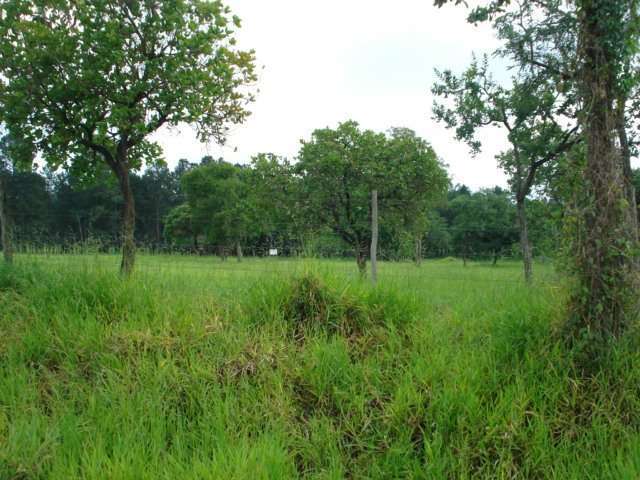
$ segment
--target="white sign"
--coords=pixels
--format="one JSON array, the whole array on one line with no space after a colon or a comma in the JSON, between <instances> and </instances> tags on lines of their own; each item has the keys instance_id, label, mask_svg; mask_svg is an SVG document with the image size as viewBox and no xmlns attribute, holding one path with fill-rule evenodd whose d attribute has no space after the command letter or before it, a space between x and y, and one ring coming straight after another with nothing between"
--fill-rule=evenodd
<instances>
[{"instance_id":1,"label":"white sign","mask_svg":"<svg viewBox=\"0 0 640 480\"><path fill-rule=\"evenodd\" d=\"M277 256L278 254L278 250L274 248L270 249L269 250L269 255L272 256Z\"/></svg>"}]
</instances>

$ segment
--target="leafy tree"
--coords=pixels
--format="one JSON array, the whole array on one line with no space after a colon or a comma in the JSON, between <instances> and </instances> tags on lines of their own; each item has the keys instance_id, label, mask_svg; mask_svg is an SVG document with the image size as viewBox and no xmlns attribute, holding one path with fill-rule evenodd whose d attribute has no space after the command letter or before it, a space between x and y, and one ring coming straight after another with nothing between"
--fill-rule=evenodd
<instances>
[{"instance_id":1,"label":"leafy tree","mask_svg":"<svg viewBox=\"0 0 640 480\"><path fill-rule=\"evenodd\" d=\"M384 176L384 200L387 206L393 205L393 209L387 208L387 222L391 224L394 216L400 221L396 228L409 232L414 241L414 259L416 266L420 264L422 256L422 240L428 227L427 213L432 209L436 201L444 198L449 184L449 179L446 171L432 147L424 140L418 137L413 130L403 128L392 128L389 133L388 150L387 155L391 161L392 175L388 175L387 165L383 164L380 174ZM390 215L391 211L397 215Z\"/></svg>"},{"instance_id":2,"label":"leafy tree","mask_svg":"<svg viewBox=\"0 0 640 480\"><path fill-rule=\"evenodd\" d=\"M242 122L248 113L244 107L251 98L245 86L254 81L252 53L234 48L234 33L240 22L218 1L181 0L176 2L119 1L89 2L38 0L8 0L0 5L0 53L1 103L6 107L5 120L12 134L34 145L53 168L63 165L80 172L92 171L102 165L108 166L116 176L123 198L123 253L121 269L126 275L132 271L135 255L134 229L135 223L134 198L130 182L130 172L158 159L161 151L148 136L164 125L195 124L200 140L212 139L223 142L228 124Z\"/></svg>"},{"instance_id":3,"label":"leafy tree","mask_svg":"<svg viewBox=\"0 0 640 480\"><path fill-rule=\"evenodd\" d=\"M486 56L481 64L475 58L470 67L458 78L449 71L438 72L439 83L434 84L433 92L443 98L446 103L434 103L434 117L450 128L455 128L456 138L469 144L473 154L480 152L481 144L477 137L478 129L489 125L503 127L506 131L512 148L498 156L499 164L508 175L516 201L525 279L530 282L532 274L532 254L527 221L525 201L533 186L541 181L539 172L578 141L577 124L563 129L560 120L573 115L573 103L567 100L566 95L557 92L554 83L545 77L517 76L512 79L512 85L508 88L501 86L494 81L488 71Z\"/></svg>"},{"instance_id":4,"label":"leafy tree","mask_svg":"<svg viewBox=\"0 0 640 480\"><path fill-rule=\"evenodd\" d=\"M199 251L198 238L203 232L199 224L194 221L193 215L189 203L183 203L169 211L165 219L165 233L167 237L174 241L178 240L191 240L194 252Z\"/></svg>"},{"instance_id":5,"label":"leafy tree","mask_svg":"<svg viewBox=\"0 0 640 480\"><path fill-rule=\"evenodd\" d=\"M293 167L286 159L270 153L262 153L252 158L251 165L247 178L251 199L250 205L254 210L252 217L252 229L254 237L265 239L271 247L293 242L301 245L304 241L303 237L306 231L310 230L310 219L305 217L304 210L300 208L299 179L294 173Z\"/></svg>"},{"instance_id":6,"label":"leafy tree","mask_svg":"<svg viewBox=\"0 0 640 480\"><path fill-rule=\"evenodd\" d=\"M568 324L571 339L580 338L595 342L620 335L638 316L638 267L635 257L638 241L635 207L632 197L630 169L627 164L629 156L620 132L621 120L638 79L634 71L638 55L638 24L637 5L634 0L578 0L574 2L518 2L535 5L532 16L535 20L526 31L516 31L518 25L524 24L517 8L510 10L506 0L496 0L485 3L473 11L471 19L476 21L492 19L495 26L513 24L505 30L517 32L512 38L507 37L506 47L516 60L517 67L556 79L559 87L566 83L575 90L580 125L585 145L585 161L580 171L584 178L584 188L578 207L576 242L572 248L578 287L572 299L573 313ZM571 10L566 11L561 8L566 3ZM444 4L447 0L437 0L436 4Z\"/></svg>"},{"instance_id":7,"label":"leafy tree","mask_svg":"<svg viewBox=\"0 0 640 480\"><path fill-rule=\"evenodd\" d=\"M437 257L442 257L450 254L452 247L452 238L449 227L446 221L438 210L433 210L427 213L427 231L425 239L426 241L426 251L427 255Z\"/></svg>"},{"instance_id":8,"label":"leafy tree","mask_svg":"<svg viewBox=\"0 0 640 480\"><path fill-rule=\"evenodd\" d=\"M625 168L620 161L621 155L615 135L616 102L628 95L630 58L637 53L638 35L637 5L633 1L615 0L579 0L578 5L578 24L580 41L578 78L580 98L585 107L582 118L586 146L585 195L585 207L583 217L584 236L578 236L576 266L580 287L572 299L576 312L569 326L575 335L589 334L598 339L621 335L637 318L638 310L638 278L637 263L634 259L638 246L637 228L635 212L629 208L629 193L625 179Z\"/></svg>"},{"instance_id":9,"label":"leafy tree","mask_svg":"<svg viewBox=\"0 0 640 480\"><path fill-rule=\"evenodd\" d=\"M447 175L432 148L408 129L392 129L389 137L367 130L361 130L356 122L349 121L339 125L335 130L328 128L314 131L310 140L303 142L295 169L301 180L300 192L309 217L317 218L320 226L328 226L354 250L356 261L361 274L365 273L368 248L371 240L371 222L370 201L372 189L378 190L381 225L390 224L403 225L414 230L424 232L424 222L422 218L430 201L443 194L448 184Z\"/></svg>"},{"instance_id":10,"label":"leafy tree","mask_svg":"<svg viewBox=\"0 0 640 480\"><path fill-rule=\"evenodd\" d=\"M320 225L327 225L354 250L356 261L361 274L366 273L366 258L370 240L370 196L373 174L379 171L386 145L385 135L366 130L362 132L356 122L350 121L340 124L335 130L328 128L313 131L310 141L303 141L295 171L301 178L301 195L309 216L317 218Z\"/></svg>"},{"instance_id":11,"label":"leafy tree","mask_svg":"<svg viewBox=\"0 0 640 480\"><path fill-rule=\"evenodd\" d=\"M236 245L238 260L242 257L241 245L247 238L252 221L251 216L252 211L249 199L249 191L246 170L223 161L212 161L196 168L185 174L182 179L182 186L187 198L194 224L204 232L208 240L218 246L225 259L226 246Z\"/></svg>"},{"instance_id":12,"label":"leafy tree","mask_svg":"<svg viewBox=\"0 0 640 480\"><path fill-rule=\"evenodd\" d=\"M497 3L476 10L472 16L476 20L492 19L498 35L505 43L498 53L509 58L522 70L528 71L530 75L547 78L554 82L558 91L564 92L579 109L586 107L582 101L584 89L581 78L582 62L581 3L554 0L545 2L514 2L514 8L496 9ZM622 0L615 5L604 5L604 16L613 22L618 35L619 73L624 88L618 88L612 97L613 133L617 137L626 193L632 210L636 210L632 200L634 196L630 158L637 151L638 109L640 102L640 77L637 52L633 46L638 40L633 38L637 33L637 3Z\"/></svg>"}]
</instances>

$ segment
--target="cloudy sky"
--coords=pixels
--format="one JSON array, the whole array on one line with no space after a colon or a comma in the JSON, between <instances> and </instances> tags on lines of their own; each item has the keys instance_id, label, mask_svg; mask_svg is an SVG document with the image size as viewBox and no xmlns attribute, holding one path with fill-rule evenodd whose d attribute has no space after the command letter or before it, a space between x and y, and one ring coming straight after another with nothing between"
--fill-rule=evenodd
<instances>
[{"instance_id":1,"label":"cloudy sky","mask_svg":"<svg viewBox=\"0 0 640 480\"><path fill-rule=\"evenodd\" d=\"M200 144L189 129L162 131L157 137L164 150L167 161L173 165L180 157L196 161L204 155L222 156L228 161L244 163L257 152L273 152L293 159L297 153L300 139L309 137L315 128L334 127L341 121L354 118L363 127L383 132L394 125L411 128L432 144L449 169L455 183L464 183L475 188L505 184L505 178L497 167L493 156L506 146L501 130L484 131L484 151L472 159L466 146L456 141L452 133L431 120L432 97L429 89L434 80L433 68L450 68L458 72L470 62L472 52L480 54L490 51L498 44L488 26L474 27L465 23L465 9L450 6L440 9L433 7L430 0L249 0L226 0L228 4L244 23L237 37L242 48L255 48L259 70L257 101L251 106L252 116L242 125L234 127L225 147Z\"/></svg>"}]
</instances>

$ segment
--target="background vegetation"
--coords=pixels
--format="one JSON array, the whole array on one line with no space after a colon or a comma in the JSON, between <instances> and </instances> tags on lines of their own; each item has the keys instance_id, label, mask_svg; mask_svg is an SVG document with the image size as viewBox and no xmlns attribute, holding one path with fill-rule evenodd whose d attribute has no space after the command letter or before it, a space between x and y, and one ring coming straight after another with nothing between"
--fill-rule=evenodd
<instances>
[{"instance_id":1,"label":"background vegetation","mask_svg":"<svg viewBox=\"0 0 640 480\"><path fill-rule=\"evenodd\" d=\"M131 176L137 212L136 237L139 247L155 251L236 255L236 242L241 244L244 255L266 255L269 248L278 248L280 256L313 255L339 257L354 257L353 248L310 211L298 208L305 200L299 192L298 179L291 174L282 159L265 155L257 157L251 165L233 165L205 156L198 165L181 159L173 170L161 165ZM108 174L88 180L71 175L12 170L4 172L8 195L7 210L12 221L15 244L21 249L98 250L105 252L119 248L120 215L122 202L117 186ZM466 186L456 185L434 199L417 214L425 222L419 235L423 255L431 259L452 256L476 258L510 257L519 255L515 203L511 194L497 187L472 193ZM528 206L531 242L536 257L555 258L559 252L557 247L562 224L562 205L549 196L530 199ZM380 254L383 259L411 259L415 253L414 227L392 209L389 217L382 212L380 242ZM191 193L200 204L201 213L195 217L187 194L197 186L183 183L184 174L192 171L191 176L208 169L210 173L224 168L230 176L218 183L218 189L228 189L226 194L208 185L206 194ZM202 204L208 196L224 199L224 204ZM406 204L393 200L392 207Z\"/></svg>"}]
</instances>

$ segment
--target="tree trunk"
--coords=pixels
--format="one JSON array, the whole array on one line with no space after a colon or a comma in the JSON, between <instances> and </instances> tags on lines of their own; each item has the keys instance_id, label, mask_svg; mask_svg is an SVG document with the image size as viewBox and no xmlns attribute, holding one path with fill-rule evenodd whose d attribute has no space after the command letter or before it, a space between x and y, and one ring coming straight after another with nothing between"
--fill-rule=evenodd
<instances>
[{"instance_id":1,"label":"tree trunk","mask_svg":"<svg viewBox=\"0 0 640 480\"><path fill-rule=\"evenodd\" d=\"M579 286L573 297L574 314L569 325L574 339L587 334L591 340L601 340L621 335L637 316L637 274L633 257L637 235L630 209L626 207L627 199L622 161L616 143L616 117L614 103L617 80L614 75L617 57L622 46L611 41L611 25L618 21L610 18L609 4L603 0L583 0L579 2L580 50L584 66L581 72L582 103L586 108L582 119L587 151L586 155L585 188L586 198L585 205L581 205L584 234L580 235L575 253Z\"/></svg>"},{"instance_id":2,"label":"tree trunk","mask_svg":"<svg viewBox=\"0 0 640 480\"><path fill-rule=\"evenodd\" d=\"M12 231L9 218L7 211L7 196L4 176L0 173L0 227L4 261L8 264L13 264L13 254Z\"/></svg>"},{"instance_id":3,"label":"tree trunk","mask_svg":"<svg viewBox=\"0 0 640 480\"><path fill-rule=\"evenodd\" d=\"M374 286L377 282L377 256L378 234L378 191L374 189L371 194L371 230L372 232L370 249L371 267L371 280Z\"/></svg>"},{"instance_id":4,"label":"tree trunk","mask_svg":"<svg viewBox=\"0 0 640 480\"><path fill-rule=\"evenodd\" d=\"M497 266L498 259L499 255L497 250L494 250L493 255L493 260L492 264L494 267Z\"/></svg>"},{"instance_id":5,"label":"tree trunk","mask_svg":"<svg viewBox=\"0 0 640 480\"><path fill-rule=\"evenodd\" d=\"M242 248L240 242L237 242L236 245L236 253L237 261L240 262L241 262L243 257L243 253Z\"/></svg>"},{"instance_id":6,"label":"tree trunk","mask_svg":"<svg viewBox=\"0 0 640 480\"><path fill-rule=\"evenodd\" d=\"M135 206L133 194L130 183L129 170L126 161L126 151L119 151L116 167L116 171L120 185L123 200L122 229L122 247L121 274L128 277L133 271L135 260L136 249L134 236L135 228Z\"/></svg>"},{"instance_id":7,"label":"tree trunk","mask_svg":"<svg viewBox=\"0 0 640 480\"><path fill-rule=\"evenodd\" d=\"M516 204L517 208L517 215L519 230L521 253L522 253L523 261L524 276L525 282L530 283L532 280L532 251L528 233L528 225L525 206L525 198L517 198Z\"/></svg>"},{"instance_id":8,"label":"tree trunk","mask_svg":"<svg viewBox=\"0 0 640 480\"><path fill-rule=\"evenodd\" d=\"M414 262L417 267L420 267L422 262L422 236L421 234L417 234L415 238L414 253Z\"/></svg>"}]
</instances>

